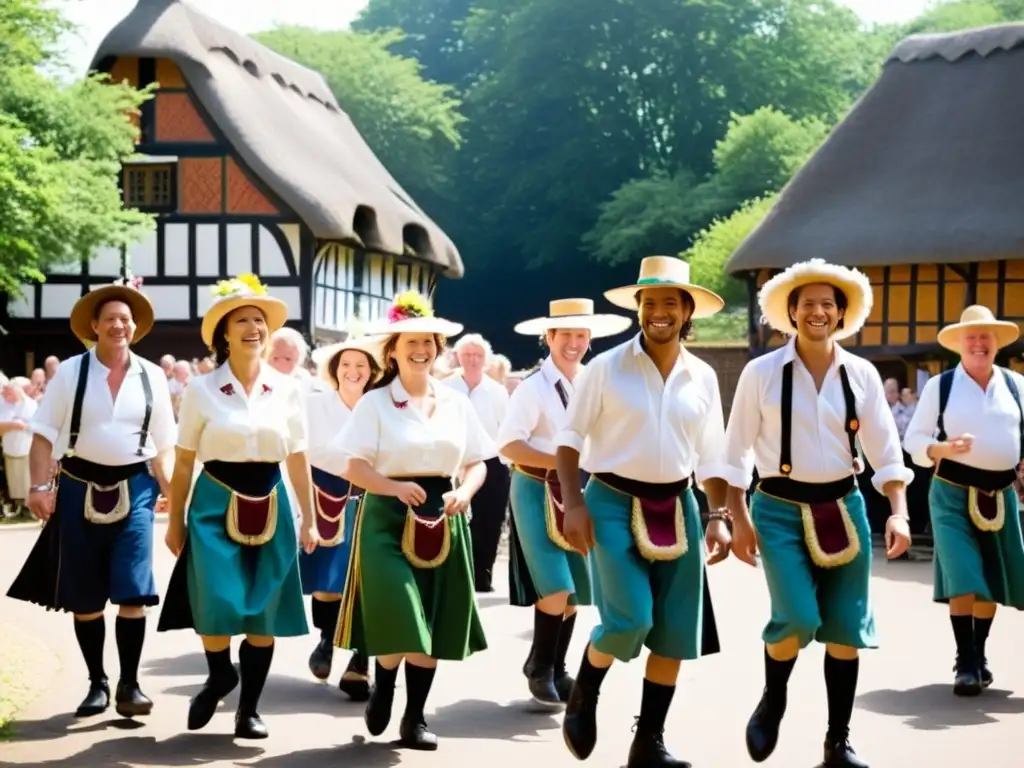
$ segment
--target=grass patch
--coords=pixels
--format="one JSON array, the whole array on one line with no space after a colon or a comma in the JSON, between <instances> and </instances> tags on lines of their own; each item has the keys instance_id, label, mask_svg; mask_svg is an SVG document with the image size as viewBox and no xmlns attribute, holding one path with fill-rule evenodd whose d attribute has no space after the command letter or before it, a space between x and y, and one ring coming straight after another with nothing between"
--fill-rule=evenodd
<instances>
[{"instance_id":1,"label":"grass patch","mask_svg":"<svg viewBox=\"0 0 1024 768\"><path fill-rule=\"evenodd\" d=\"M736 311L723 311L709 318L696 320L690 342L699 344L710 343L748 344L748 315L746 309Z\"/></svg>"},{"instance_id":2,"label":"grass patch","mask_svg":"<svg viewBox=\"0 0 1024 768\"><path fill-rule=\"evenodd\" d=\"M9 621L0 624L0 741L13 739L14 734L13 721L16 715L41 692L41 686L49 685L51 678L46 670L53 667L53 656L49 649L27 633L11 626Z\"/></svg>"}]
</instances>

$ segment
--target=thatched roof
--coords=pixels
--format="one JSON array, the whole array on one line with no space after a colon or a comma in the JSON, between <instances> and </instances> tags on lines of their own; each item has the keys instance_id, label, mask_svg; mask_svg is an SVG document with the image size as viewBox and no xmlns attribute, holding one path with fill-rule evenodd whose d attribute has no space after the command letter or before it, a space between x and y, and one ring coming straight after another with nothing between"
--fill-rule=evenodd
<instances>
[{"instance_id":1,"label":"thatched roof","mask_svg":"<svg viewBox=\"0 0 1024 768\"><path fill-rule=\"evenodd\" d=\"M1024 257L1024 218L1021 214L1024 181L1024 24L1010 24L945 35L913 36L902 41L888 58L878 81L863 96L781 194L777 204L734 253L726 268L731 273L764 268L781 268L814 257L849 266L971 262Z\"/></svg>"},{"instance_id":2,"label":"thatched roof","mask_svg":"<svg viewBox=\"0 0 1024 768\"><path fill-rule=\"evenodd\" d=\"M115 56L170 58L181 70L198 100L249 168L308 224L317 238L355 241L371 249L400 256L407 245L450 276L461 276L464 268L455 245L406 194L364 141L320 75L227 28L181 0L138 0L138 4L104 39L94 57L93 68Z\"/></svg>"}]
</instances>

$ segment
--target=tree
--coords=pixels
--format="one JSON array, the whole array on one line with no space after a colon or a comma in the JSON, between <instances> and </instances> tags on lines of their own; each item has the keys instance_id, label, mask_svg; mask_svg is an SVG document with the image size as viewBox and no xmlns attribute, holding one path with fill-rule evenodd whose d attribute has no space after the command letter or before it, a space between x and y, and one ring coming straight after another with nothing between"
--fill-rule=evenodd
<instances>
[{"instance_id":1,"label":"tree","mask_svg":"<svg viewBox=\"0 0 1024 768\"><path fill-rule=\"evenodd\" d=\"M932 7L906 25L903 31L905 35L915 34L948 32L1000 23L1009 20L996 0L961 0L957 2L947 2Z\"/></svg>"}]
</instances>

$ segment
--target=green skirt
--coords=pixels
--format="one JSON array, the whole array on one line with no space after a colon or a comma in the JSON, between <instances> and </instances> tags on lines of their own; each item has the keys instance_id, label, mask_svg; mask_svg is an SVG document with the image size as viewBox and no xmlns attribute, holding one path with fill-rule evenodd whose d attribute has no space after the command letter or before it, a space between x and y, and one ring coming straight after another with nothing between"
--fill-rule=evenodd
<instances>
[{"instance_id":1,"label":"green skirt","mask_svg":"<svg viewBox=\"0 0 1024 768\"><path fill-rule=\"evenodd\" d=\"M428 502L415 511L424 518L442 520L440 527L427 537L428 558L439 561L430 545L443 536L447 540L443 561L428 567L408 543L407 524L409 509L397 498L365 493L358 509L347 580L335 642L340 647L360 650L368 656L419 653L441 660L459 661L488 647L475 602L469 528L465 516L443 517L440 496L452 487L448 478L402 478L419 484L428 494Z\"/></svg>"}]
</instances>

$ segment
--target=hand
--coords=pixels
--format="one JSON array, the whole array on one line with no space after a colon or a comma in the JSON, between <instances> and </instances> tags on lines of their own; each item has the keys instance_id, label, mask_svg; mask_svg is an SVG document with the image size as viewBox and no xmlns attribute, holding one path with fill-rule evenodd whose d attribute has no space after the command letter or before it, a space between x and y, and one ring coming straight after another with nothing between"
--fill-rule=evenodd
<instances>
[{"instance_id":1,"label":"hand","mask_svg":"<svg viewBox=\"0 0 1024 768\"><path fill-rule=\"evenodd\" d=\"M753 567L757 567L756 555L758 546L755 532L748 514L733 517L732 542L732 554L745 563Z\"/></svg>"},{"instance_id":2,"label":"hand","mask_svg":"<svg viewBox=\"0 0 1024 768\"><path fill-rule=\"evenodd\" d=\"M442 494L442 499L444 502L444 514L451 516L464 514L469 507L470 499L469 495L465 492L464 487L459 488Z\"/></svg>"},{"instance_id":3,"label":"hand","mask_svg":"<svg viewBox=\"0 0 1024 768\"><path fill-rule=\"evenodd\" d=\"M170 552L177 558L181 555L184 547L186 536L186 527L184 521L174 520L168 520L167 530L165 534L165 543Z\"/></svg>"},{"instance_id":4,"label":"hand","mask_svg":"<svg viewBox=\"0 0 1024 768\"><path fill-rule=\"evenodd\" d=\"M12 426L10 431L23 431L27 429L27 424L20 420L16 419L11 422Z\"/></svg>"},{"instance_id":5,"label":"hand","mask_svg":"<svg viewBox=\"0 0 1024 768\"><path fill-rule=\"evenodd\" d=\"M564 535L567 541L580 553L585 555L596 545L593 522L585 502L571 507L566 505L564 512Z\"/></svg>"},{"instance_id":6,"label":"hand","mask_svg":"<svg viewBox=\"0 0 1024 768\"><path fill-rule=\"evenodd\" d=\"M949 439L944 442L938 443L933 446L932 451L936 459L949 458L959 454L969 453L973 445L974 436L970 434L966 433Z\"/></svg>"},{"instance_id":7,"label":"hand","mask_svg":"<svg viewBox=\"0 0 1024 768\"><path fill-rule=\"evenodd\" d=\"M157 499L154 509L155 514L168 514L170 510L169 500L161 494Z\"/></svg>"},{"instance_id":8,"label":"hand","mask_svg":"<svg viewBox=\"0 0 1024 768\"><path fill-rule=\"evenodd\" d=\"M48 521L53 514L55 505L55 491L30 491L26 503L33 515L42 522Z\"/></svg>"},{"instance_id":9,"label":"hand","mask_svg":"<svg viewBox=\"0 0 1024 768\"><path fill-rule=\"evenodd\" d=\"M300 529L300 543L301 547L306 554L311 554L316 548L320 541L319 533L314 522L310 521L309 525L303 522Z\"/></svg>"},{"instance_id":10,"label":"hand","mask_svg":"<svg viewBox=\"0 0 1024 768\"><path fill-rule=\"evenodd\" d=\"M895 559L907 551L911 544L911 536L908 519L901 515L894 514L887 519L885 530L886 555L890 559Z\"/></svg>"},{"instance_id":11,"label":"hand","mask_svg":"<svg viewBox=\"0 0 1024 768\"><path fill-rule=\"evenodd\" d=\"M425 503L427 497L425 491L418 484L411 482L395 482L389 494L396 497L409 507L417 507Z\"/></svg>"},{"instance_id":12,"label":"hand","mask_svg":"<svg viewBox=\"0 0 1024 768\"><path fill-rule=\"evenodd\" d=\"M706 561L706 565L713 565L723 561L728 557L731 548L732 538L725 521L720 519L714 519L709 521L705 534L705 542L709 554Z\"/></svg>"}]
</instances>

